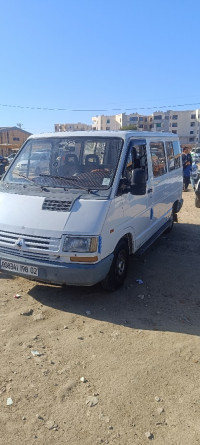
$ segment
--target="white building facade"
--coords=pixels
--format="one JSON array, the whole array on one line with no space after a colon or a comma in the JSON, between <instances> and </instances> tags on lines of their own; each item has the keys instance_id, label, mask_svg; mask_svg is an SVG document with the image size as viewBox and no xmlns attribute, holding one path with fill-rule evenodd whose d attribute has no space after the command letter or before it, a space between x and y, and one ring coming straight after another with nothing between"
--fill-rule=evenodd
<instances>
[{"instance_id":1,"label":"white building facade","mask_svg":"<svg viewBox=\"0 0 200 445\"><path fill-rule=\"evenodd\" d=\"M165 131L178 134L181 144L185 144L198 145L200 142L200 108L195 110L177 111L169 110L165 112L161 111L154 112L152 115L141 115L137 113L132 113L128 115L125 113L109 116L100 115L100 116L92 117L92 129L97 131L100 130L118 130L122 127L135 126L137 130L152 131Z\"/></svg>"},{"instance_id":2,"label":"white building facade","mask_svg":"<svg viewBox=\"0 0 200 445\"><path fill-rule=\"evenodd\" d=\"M83 123L78 122L78 123L55 124L54 126L55 130L55 132L72 131L88 131L92 130L92 125L88 125Z\"/></svg>"}]
</instances>

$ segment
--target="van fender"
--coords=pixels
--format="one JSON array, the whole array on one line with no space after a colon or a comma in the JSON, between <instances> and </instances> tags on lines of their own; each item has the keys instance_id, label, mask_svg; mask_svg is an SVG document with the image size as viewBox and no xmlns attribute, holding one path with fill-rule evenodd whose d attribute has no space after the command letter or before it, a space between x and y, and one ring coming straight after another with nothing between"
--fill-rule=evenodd
<instances>
[{"instance_id":1,"label":"van fender","mask_svg":"<svg viewBox=\"0 0 200 445\"><path fill-rule=\"evenodd\" d=\"M114 231L110 234L109 239L103 237L102 244L102 251L103 257L108 255L114 252L116 247L120 241L125 240L126 240L127 244L128 244L129 254L132 254L135 250L135 235L133 229L134 228L128 227L127 228L123 228L123 230Z\"/></svg>"}]
</instances>

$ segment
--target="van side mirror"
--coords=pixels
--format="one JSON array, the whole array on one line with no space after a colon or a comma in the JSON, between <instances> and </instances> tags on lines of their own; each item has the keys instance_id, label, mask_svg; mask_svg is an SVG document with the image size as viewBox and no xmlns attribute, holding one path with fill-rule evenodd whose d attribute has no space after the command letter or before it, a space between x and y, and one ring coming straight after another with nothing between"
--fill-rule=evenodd
<instances>
[{"instance_id":1,"label":"van side mirror","mask_svg":"<svg viewBox=\"0 0 200 445\"><path fill-rule=\"evenodd\" d=\"M131 186L130 190L131 194L136 195L145 195L146 193L146 173L144 169L142 168L137 168L132 171Z\"/></svg>"}]
</instances>

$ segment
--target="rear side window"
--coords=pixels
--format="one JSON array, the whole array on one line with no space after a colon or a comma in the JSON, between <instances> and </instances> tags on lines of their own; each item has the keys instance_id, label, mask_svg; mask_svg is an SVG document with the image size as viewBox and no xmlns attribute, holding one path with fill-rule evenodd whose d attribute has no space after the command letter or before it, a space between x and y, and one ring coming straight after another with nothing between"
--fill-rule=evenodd
<instances>
[{"instance_id":1,"label":"rear side window","mask_svg":"<svg viewBox=\"0 0 200 445\"><path fill-rule=\"evenodd\" d=\"M175 165L174 150L173 143L171 140L170 142L166 142L165 144L166 148L167 161L168 167L168 171L174 170L175 169Z\"/></svg>"},{"instance_id":2,"label":"rear side window","mask_svg":"<svg viewBox=\"0 0 200 445\"><path fill-rule=\"evenodd\" d=\"M164 143L162 142L151 142L150 145L150 150L151 154L152 164L153 173L154 177L157 177L162 175L166 173L167 172L166 161L164 146Z\"/></svg>"},{"instance_id":3,"label":"rear side window","mask_svg":"<svg viewBox=\"0 0 200 445\"><path fill-rule=\"evenodd\" d=\"M178 141L172 141L174 142L170 142L173 146L174 165L174 169L180 168L181 166L181 153L180 146ZM171 160L171 166L172 164L172 158ZM171 169L173 169L168 167L170 171Z\"/></svg>"}]
</instances>

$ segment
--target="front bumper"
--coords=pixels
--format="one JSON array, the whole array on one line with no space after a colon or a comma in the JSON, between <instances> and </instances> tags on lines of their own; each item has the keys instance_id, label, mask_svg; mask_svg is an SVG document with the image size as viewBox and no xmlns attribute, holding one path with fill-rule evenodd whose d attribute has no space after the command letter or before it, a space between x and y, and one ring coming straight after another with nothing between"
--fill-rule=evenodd
<instances>
[{"instance_id":1,"label":"front bumper","mask_svg":"<svg viewBox=\"0 0 200 445\"><path fill-rule=\"evenodd\" d=\"M97 263L93 264L64 263L41 261L37 261L19 257L19 256L4 254L0 254L0 271L12 275L17 275L31 280L54 284L63 284L77 286L90 286L94 285L103 280L106 276L110 269L113 258L113 254L110 255ZM14 272L10 270L1 269L1 260L18 264L22 264L26 266L38 267L38 276L26 275L22 273L18 272Z\"/></svg>"}]
</instances>

